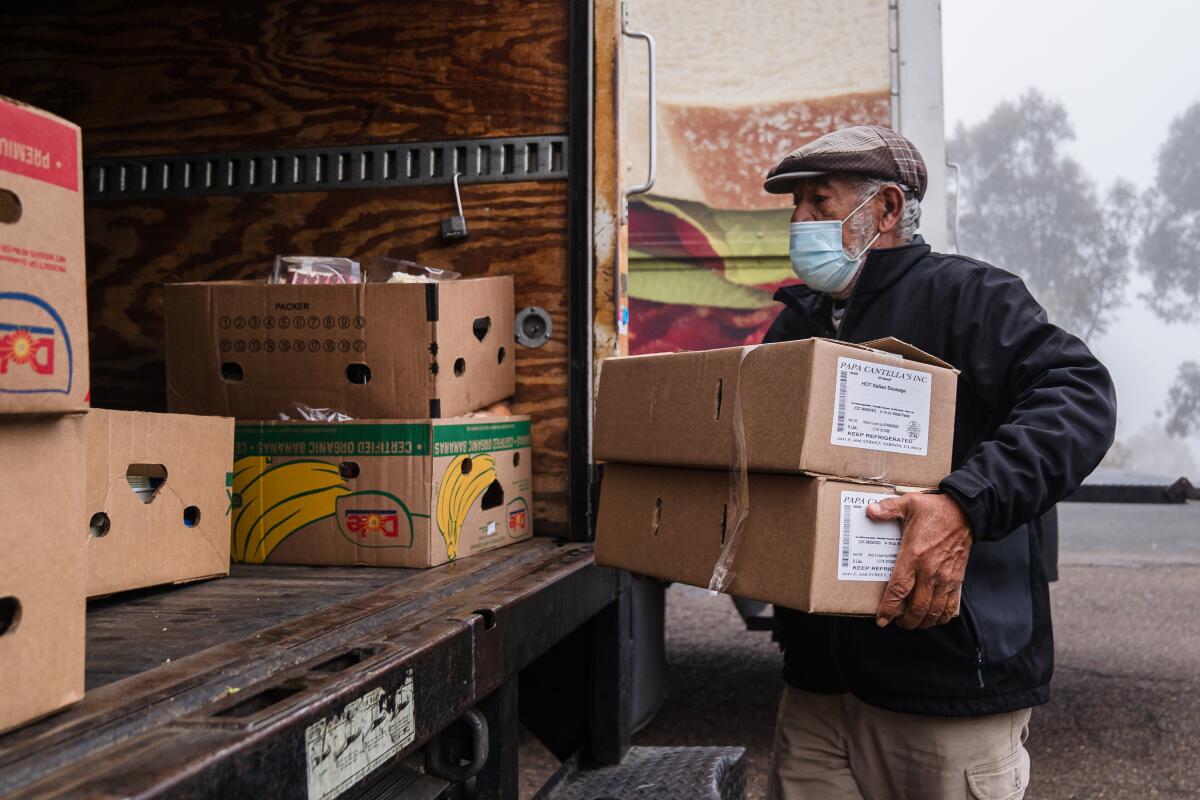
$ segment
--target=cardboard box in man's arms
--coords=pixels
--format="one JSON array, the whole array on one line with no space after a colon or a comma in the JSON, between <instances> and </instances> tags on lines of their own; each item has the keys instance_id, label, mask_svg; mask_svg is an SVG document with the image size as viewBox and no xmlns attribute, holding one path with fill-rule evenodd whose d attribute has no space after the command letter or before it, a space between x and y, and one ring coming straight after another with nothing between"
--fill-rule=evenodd
<instances>
[{"instance_id":1,"label":"cardboard box in man's arms","mask_svg":"<svg viewBox=\"0 0 1200 800\"><path fill-rule=\"evenodd\" d=\"M729 566L733 581L724 590L732 594L813 613L853 615L874 614L891 573L902 533L898 522L875 522L866 517L866 505L897 495L895 487L814 476L753 473L749 475L749 509ZM605 470L596 537L596 563L700 587L708 587L719 558L730 542L735 523L731 509L728 471L608 464Z\"/></svg>"},{"instance_id":2,"label":"cardboard box in man's arms","mask_svg":"<svg viewBox=\"0 0 1200 800\"><path fill-rule=\"evenodd\" d=\"M753 347L608 359L603 363L598 394L594 438L595 457L601 461L726 469L733 465L736 419L740 408L749 471L808 473L864 479L909 486L935 487L951 469L957 372L946 363L894 338L859 345L818 338Z\"/></svg>"}]
</instances>

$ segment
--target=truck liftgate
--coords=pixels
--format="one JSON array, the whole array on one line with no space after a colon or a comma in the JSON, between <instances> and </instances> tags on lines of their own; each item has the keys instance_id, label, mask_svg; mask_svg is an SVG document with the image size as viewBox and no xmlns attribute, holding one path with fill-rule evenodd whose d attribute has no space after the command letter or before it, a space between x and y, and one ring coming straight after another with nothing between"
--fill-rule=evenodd
<instances>
[{"instance_id":1,"label":"truck liftgate","mask_svg":"<svg viewBox=\"0 0 1200 800\"><path fill-rule=\"evenodd\" d=\"M356 797L403 774L431 798L470 773L478 797L515 797L520 720L561 752L583 746L594 760L618 762L628 744L628 669L622 669L620 640L628 615L619 613L627 576L592 565L591 546L538 539L432 570L235 566L229 579L130 594L94 604L88 616L87 696L66 711L0 737L0 797ZM465 715L479 753L440 744L430 770L405 766L407 758ZM552 696L555 671L574 671L576 690ZM538 678L522 692L517 679L522 668ZM578 673L581 659L593 666Z\"/></svg>"}]
</instances>

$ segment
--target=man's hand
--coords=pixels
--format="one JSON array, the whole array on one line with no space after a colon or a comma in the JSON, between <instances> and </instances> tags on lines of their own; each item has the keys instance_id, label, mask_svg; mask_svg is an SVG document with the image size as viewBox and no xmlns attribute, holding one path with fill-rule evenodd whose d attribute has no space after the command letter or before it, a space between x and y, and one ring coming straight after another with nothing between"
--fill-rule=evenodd
<instances>
[{"instance_id":1,"label":"man's hand","mask_svg":"<svg viewBox=\"0 0 1200 800\"><path fill-rule=\"evenodd\" d=\"M927 628L949 622L958 611L961 591L972 537L968 521L958 504L949 496L941 494L912 493L867 506L867 516L876 521L899 520L902 525L901 546L889 581L877 611L876 623L882 628L894 620L903 629Z\"/></svg>"}]
</instances>

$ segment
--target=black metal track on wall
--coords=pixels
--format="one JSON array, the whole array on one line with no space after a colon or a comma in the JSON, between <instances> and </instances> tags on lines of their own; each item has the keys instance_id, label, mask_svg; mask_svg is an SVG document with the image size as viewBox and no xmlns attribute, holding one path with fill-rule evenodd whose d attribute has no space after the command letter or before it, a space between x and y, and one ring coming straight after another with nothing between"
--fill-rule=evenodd
<instances>
[{"instance_id":1,"label":"black metal track on wall","mask_svg":"<svg viewBox=\"0 0 1200 800\"><path fill-rule=\"evenodd\" d=\"M594 276L592 208L593 204L593 0L570 0L568 76L568 134L570 145L568 180L568 410L568 490L570 514L570 539L587 542L593 538L592 514L593 474L591 439L593 400L593 306Z\"/></svg>"},{"instance_id":2,"label":"black metal track on wall","mask_svg":"<svg viewBox=\"0 0 1200 800\"><path fill-rule=\"evenodd\" d=\"M569 136L557 135L257 151L253 152L90 159L85 163L85 190L88 201L121 200L158 197L226 195L449 184L457 171L463 184L563 179L567 177Z\"/></svg>"}]
</instances>

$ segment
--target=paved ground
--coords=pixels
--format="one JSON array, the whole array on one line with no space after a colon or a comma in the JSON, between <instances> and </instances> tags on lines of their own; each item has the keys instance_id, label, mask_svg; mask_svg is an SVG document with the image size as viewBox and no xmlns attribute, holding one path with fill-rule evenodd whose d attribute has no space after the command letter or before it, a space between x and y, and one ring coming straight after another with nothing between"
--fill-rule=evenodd
<instances>
[{"instance_id":1,"label":"paved ground","mask_svg":"<svg viewBox=\"0 0 1200 800\"><path fill-rule=\"evenodd\" d=\"M1034 774L1029 800L1080 800L1134 798L1200 798L1200 502L1180 506L1065 505L1063 513L1061 580L1052 587L1058 658L1051 704L1036 710L1029 742ZM639 744L739 744L749 748L750 798L762 798L776 701L780 691L779 656L766 633L747 632L728 599L677 585L668 592L667 621L670 695L656 719L635 738ZM535 743L526 748L536 762Z\"/></svg>"}]
</instances>

